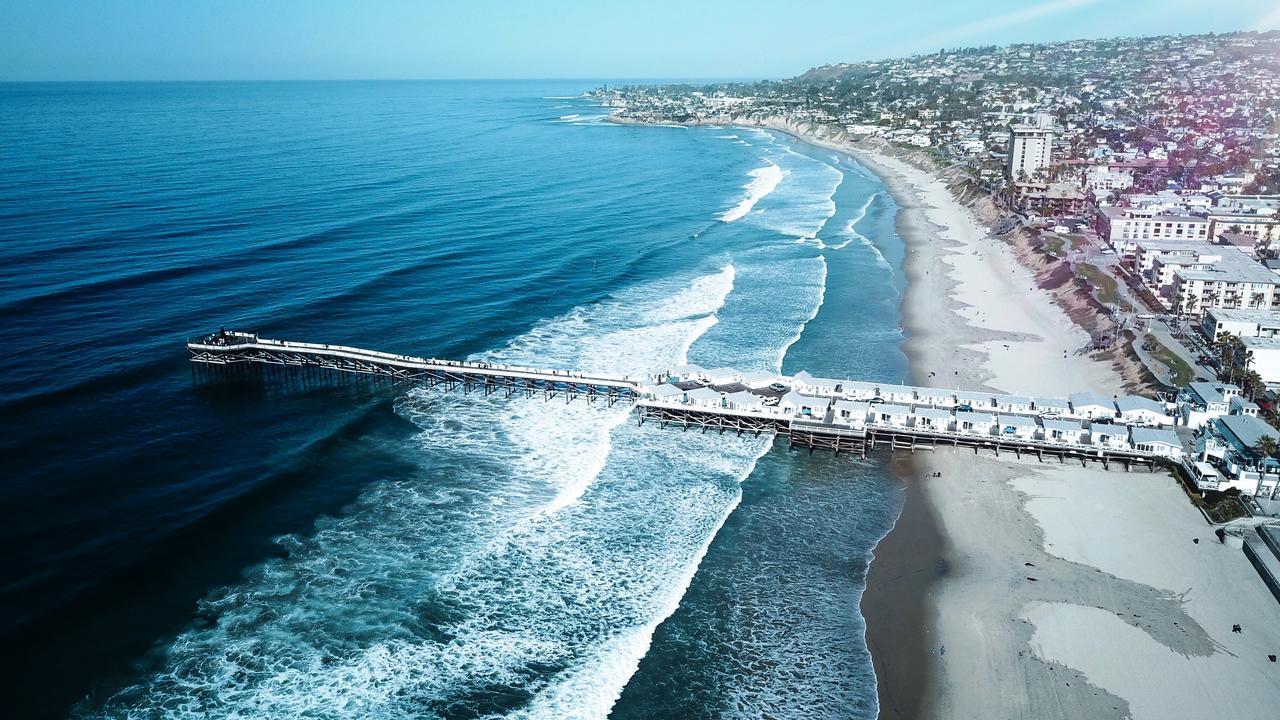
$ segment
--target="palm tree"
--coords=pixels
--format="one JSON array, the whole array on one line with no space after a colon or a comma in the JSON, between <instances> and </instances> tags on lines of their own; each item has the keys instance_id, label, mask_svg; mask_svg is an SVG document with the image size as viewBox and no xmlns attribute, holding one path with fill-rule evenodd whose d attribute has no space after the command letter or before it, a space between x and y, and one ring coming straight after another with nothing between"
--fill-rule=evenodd
<instances>
[{"instance_id":1,"label":"palm tree","mask_svg":"<svg viewBox=\"0 0 1280 720\"><path fill-rule=\"evenodd\" d=\"M1199 301L1195 295L1188 295L1186 298L1185 307L1186 313L1190 315L1194 314Z\"/></svg>"},{"instance_id":2,"label":"palm tree","mask_svg":"<svg viewBox=\"0 0 1280 720\"><path fill-rule=\"evenodd\" d=\"M1235 338L1230 332L1223 332L1218 338L1215 344L1217 349L1222 369L1224 372L1232 365L1234 349L1234 343Z\"/></svg>"},{"instance_id":3,"label":"palm tree","mask_svg":"<svg viewBox=\"0 0 1280 720\"><path fill-rule=\"evenodd\" d=\"M1251 306L1254 308L1259 308L1263 303L1266 295L1262 292L1253 292L1251 296Z\"/></svg>"},{"instance_id":4,"label":"palm tree","mask_svg":"<svg viewBox=\"0 0 1280 720\"><path fill-rule=\"evenodd\" d=\"M1246 397L1251 401L1255 401L1258 395L1265 389L1265 385L1259 373L1253 370L1244 370L1241 375L1240 385Z\"/></svg>"},{"instance_id":5,"label":"palm tree","mask_svg":"<svg viewBox=\"0 0 1280 720\"><path fill-rule=\"evenodd\" d=\"M1210 307L1219 299L1219 293L1215 290L1211 290L1203 294L1203 303L1205 307Z\"/></svg>"},{"instance_id":6,"label":"palm tree","mask_svg":"<svg viewBox=\"0 0 1280 720\"><path fill-rule=\"evenodd\" d=\"M1277 442L1271 435L1262 435L1254 444L1253 449L1257 455L1257 466L1261 467L1265 460L1274 456L1277 450Z\"/></svg>"}]
</instances>

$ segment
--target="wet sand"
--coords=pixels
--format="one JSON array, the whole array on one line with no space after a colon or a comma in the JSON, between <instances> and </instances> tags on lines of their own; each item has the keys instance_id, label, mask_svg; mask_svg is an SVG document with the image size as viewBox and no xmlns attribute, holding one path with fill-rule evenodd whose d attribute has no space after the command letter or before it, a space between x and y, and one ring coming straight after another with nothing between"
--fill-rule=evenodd
<instances>
[{"instance_id":1,"label":"wet sand","mask_svg":"<svg viewBox=\"0 0 1280 720\"><path fill-rule=\"evenodd\" d=\"M862 612L867 622L867 640L877 677L880 717L886 720L910 720L928 716L925 691L931 678L928 656L938 650L931 641L932 609L928 601L934 582L947 572L944 541L933 508L923 496L923 478L917 462L910 456L898 456L893 463L895 474L905 483L905 498L902 512L893 530L876 546L861 604Z\"/></svg>"}]
</instances>

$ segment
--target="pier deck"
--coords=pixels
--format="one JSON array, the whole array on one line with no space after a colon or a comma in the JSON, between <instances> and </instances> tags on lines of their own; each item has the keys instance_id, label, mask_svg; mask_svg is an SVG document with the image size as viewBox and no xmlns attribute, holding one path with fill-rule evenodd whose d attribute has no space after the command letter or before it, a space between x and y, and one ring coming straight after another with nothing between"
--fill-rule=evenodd
<instances>
[{"instance_id":1,"label":"pier deck","mask_svg":"<svg viewBox=\"0 0 1280 720\"><path fill-rule=\"evenodd\" d=\"M778 388L797 379L779 377L780 382L753 388L736 380L718 385L708 381L679 381L666 373L640 378L477 362L445 360L381 352L346 346L264 339L252 333L222 331L188 341L187 347L192 365L215 369L254 367L335 375L358 374L455 389L531 397L575 399L612 404L621 401L636 405L639 424L651 421L688 430L783 435L793 447L856 453L863 457L878 446L906 450L960 447L1038 457L1087 461L1149 467L1174 459L1166 453L1128 445L1099 444L1050 436L1046 428L1035 426L1036 412L999 412L1001 419L1029 421L1041 437L1007 435L999 425L987 431L936 426L910 425L917 417L897 423L877 422L878 410L859 420L836 418L835 411L842 401L838 393L827 396L805 396L816 403L815 413L784 410L780 406L789 390ZM740 408L722 399L737 395L749 399L752 405ZM690 398L699 392L718 401L692 404ZM910 413L922 412L930 404L913 403ZM883 386L900 394L903 386ZM870 408L902 407L872 404ZM661 394L681 393L678 399Z\"/></svg>"}]
</instances>

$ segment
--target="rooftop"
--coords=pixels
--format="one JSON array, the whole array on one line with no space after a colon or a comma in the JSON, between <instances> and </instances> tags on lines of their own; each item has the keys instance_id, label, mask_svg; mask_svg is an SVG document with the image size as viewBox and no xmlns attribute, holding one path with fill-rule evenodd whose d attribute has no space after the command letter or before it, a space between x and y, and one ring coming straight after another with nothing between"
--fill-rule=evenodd
<instances>
[{"instance_id":1,"label":"rooftop","mask_svg":"<svg viewBox=\"0 0 1280 720\"><path fill-rule=\"evenodd\" d=\"M1280 438L1280 432L1265 422L1253 416L1245 415L1228 415L1216 419L1215 422L1224 438L1235 443L1243 448L1252 448L1262 436L1267 436L1274 438Z\"/></svg>"},{"instance_id":2,"label":"rooftop","mask_svg":"<svg viewBox=\"0 0 1280 720\"><path fill-rule=\"evenodd\" d=\"M1234 308L1211 308L1205 312L1220 322L1237 322L1280 325L1280 312L1264 309Z\"/></svg>"}]
</instances>

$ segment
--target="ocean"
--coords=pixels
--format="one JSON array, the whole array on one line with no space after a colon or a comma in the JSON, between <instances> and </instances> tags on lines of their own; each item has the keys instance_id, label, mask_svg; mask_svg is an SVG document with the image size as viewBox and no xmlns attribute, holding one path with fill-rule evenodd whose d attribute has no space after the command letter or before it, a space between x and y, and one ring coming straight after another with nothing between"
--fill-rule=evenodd
<instances>
[{"instance_id":1,"label":"ocean","mask_svg":"<svg viewBox=\"0 0 1280 720\"><path fill-rule=\"evenodd\" d=\"M858 606L871 551L896 520L903 494L884 461L788 451L785 441L639 426L627 408L467 395L370 383L286 385L193 379L183 339L226 326L272 337L345 344L410 354L641 374L687 362L898 382L907 379L899 316L903 246L894 231L895 206L877 177L850 159L765 129L637 127L603 123L606 111L579 96L599 82L555 82L0 84L0 336L8 361L0 382L0 436L7 476L0 508L0 638L13 662L0 689L15 717L174 718L704 718L875 718L875 681Z\"/></svg>"}]
</instances>

